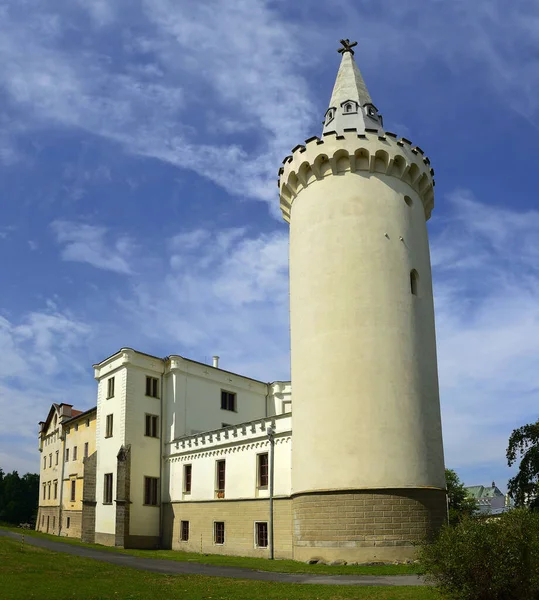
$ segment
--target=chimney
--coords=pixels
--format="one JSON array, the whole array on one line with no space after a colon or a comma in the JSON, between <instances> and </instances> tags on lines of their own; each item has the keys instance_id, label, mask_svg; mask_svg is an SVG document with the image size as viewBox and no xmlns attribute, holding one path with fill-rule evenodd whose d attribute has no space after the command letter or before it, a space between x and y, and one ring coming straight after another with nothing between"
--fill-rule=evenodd
<instances>
[{"instance_id":1,"label":"chimney","mask_svg":"<svg viewBox=\"0 0 539 600\"><path fill-rule=\"evenodd\" d=\"M213 367L215 368L219 368L219 356L214 356L212 357L213 363Z\"/></svg>"}]
</instances>

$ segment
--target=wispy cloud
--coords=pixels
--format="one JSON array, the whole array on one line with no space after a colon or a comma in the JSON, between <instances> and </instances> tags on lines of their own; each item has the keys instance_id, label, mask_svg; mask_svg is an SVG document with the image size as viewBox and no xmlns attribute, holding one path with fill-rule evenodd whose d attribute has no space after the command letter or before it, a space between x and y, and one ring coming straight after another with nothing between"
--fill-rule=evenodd
<instances>
[{"instance_id":1,"label":"wispy cloud","mask_svg":"<svg viewBox=\"0 0 539 600\"><path fill-rule=\"evenodd\" d=\"M122 274L131 274L132 270L129 261L135 245L127 235L121 235L107 244L106 238L108 231L106 227L59 220L52 223L51 226L57 241L62 247L61 255L63 260L87 263L97 268L111 271ZM108 236L113 237L114 233Z\"/></svg>"},{"instance_id":2,"label":"wispy cloud","mask_svg":"<svg viewBox=\"0 0 539 600\"><path fill-rule=\"evenodd\" d=\"M513 428L536 418L539 389L539 262L535 241L539 233L539 213L535 211L522 212L489 206L477 201L469 191L458 191L449 198L452 208L444 227L432 241L440 373L447 455L449 461L455 466L491 468L506 479L507 473L503 466L507 440Z\"/></svg>"}]
</instances>

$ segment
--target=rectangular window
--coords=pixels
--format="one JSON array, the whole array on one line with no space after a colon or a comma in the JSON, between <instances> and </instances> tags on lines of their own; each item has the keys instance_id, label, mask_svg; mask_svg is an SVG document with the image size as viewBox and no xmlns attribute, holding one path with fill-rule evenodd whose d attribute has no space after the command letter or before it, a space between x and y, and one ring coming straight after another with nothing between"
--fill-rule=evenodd
<instances>
[{"instance_id":1,"label":"rectangular window","mask_svg":"<svg viewBox=\"0 0 539 600\"><path fill-rule=\"evenodd\" d=\"M65 461L68 462L69 462L69 448L66 448Z\"/></svg>"},{"instance_id":2,"label":"rectangular window","mask_svg":"<svg viewBox=\"0 0 539 600\"><path fill-rule=\"evenodd\" d=\"M180 541L188 542L189 538L189 521L181 521L180 536Z\"/></svg>"},{"instance_id":3,"label":"rectangular window","mask_svg":"<svg viewBox=\"0 0 539 600\"><path fill-rule=\"evenodd\" d=\"M54 483L54 499L57 499L58 486L58 482L56 480Z\"/></svg>"},{"instance_id":4,"label":"rectangular window","mask_svg":"<svg viewBox=\"0 0 539 600\"><path fill-rule=\"evenodd\" d=\"M43 462L43 469L46 469L46 461L47 457L45 456L44 455Z\"/></svg>"},{"instance_id":5,"label":"rectangular window","mask_svg":"<svg viewBox=\"0 0 539 600\"><path fill-rule=\"evenodd\" d=\"M107 399L114 397L115 389L115 379L116 378L112 377L107 380Z\"/></svg>"},{"instance_id":6,"label":"rectangular window","mask_svg":"<svg viewBox=\"0 0 539 600\"><path fill-rule=\"evenodd\" d=\"M105 438L109 438L113 436L113 414L110 414L106 416L106 429Z\"/></svg>"},{"instance_id":7,"label":"rectangular window","mask_svg":"<svg viewBox=\"0 0 539 600\"><path fill-rule=\"evenodd\" d=\"M43 527L44 523L44 515L42 515L41 524Z\"/></svg>"},{"instance_id":8,"label":"rectangular window","mask_svg":"<svg viewBox=\"0 0 539 600\"><path fill-rule=\"evenodd\" d=\"M224 544L225 540L225 523L223 522L214 522L214 543L220 545Z\"/></svg>"},{"instance_id":9,"label":"rectangular window","mask_svg":"<svg viewBox=\"0 0 539 600\"><path fill-rule=\"evenodd\" d=\"M191 493L192 479L192 465L185 465L184 468L184 492L187 493Z\"/></svg>"},{"instance_id":10,"label":"rectangular window","mask_svg":"<svg viewBox=\"0 0 539 600\"><path fill-rule=\"evenodd\" d=\"M220 460L216 462L216 479L217 487L216 485L217 492L224 493L225 489L225 460Z\"/></svg>"},{"instance_id":11,"label":"rectangular window","mask_svg":"<svg viewBox=\"0 0 539 600\"><path fill-rule=\"evenodd\" d=\"M47 499L46 498L46 485L44 482L43 487L43 500Z\"/></svg>"},{"instance_id":12,"label":"rectangular window","mask_svg":"<svg viewBox=\"0 0 539 600\"><path fill-rule=\"evenodd\" d=\"M55 459L55 465L58 465L59 461L59 452L60 451L56 450Z\"/></svg>"},{"instance_id":13,"label":"rectangular window","mask_svg":"<svg viewBox=\"0 0 539 600\"><path fill-rule=\"evenodd\" d=\"M104 475L104 487L103 504L112 504L113 494L113 473L108 473Z\"/></svg>"},{"instance_id":14,"label":"rectangular window","mask_svg":"<svg viewBox=\"0 0 539 600\"><path fill-rule=\"evenodd\" d=\"M52 466L52 454L53 453L49 454L49 468L53 467Z\"/></svg>"},{"instance_id":15,"label":"rectangular window","mask_svg":"<svg viewBox=\"0 0 539 600\"><path fill-rule=\"evenodd\" d=\"M268 547L268 522L255 522L255 542L256 546L260 548L264 548Z\"/></svg>"},{"instance_id":16,"label":"rectangular window","mask_svg":"<svg viewBox=\"0 0 539 600\"><path fill-rule=\"evenodd\" d=\"M89 428L90 426L90 419L87 419L86 422L86 427Z\"/></svg>"},{"instance_id":17,"label":"rectangular window","mask_svg":"<svg viewBox=\"0 0 539 600\"><path fill-rule=\"evenodd\" d=\"M89 444L87 441L84 445L84 458L88 458Z\"/></svg>"},{"instance_id":18,"label":"rectangular window","mask_svg":"<svg viewBox=\"0 0 539 600\"><path fill-rule=\"evenodd\" d=\"M79 425L77 424L79 423L75 424L74 429L75 427L75 431L78 431Z\"/></svg>"},{"instance_id":19,"label":"rectangular window","mask_svg":"<svg viewBox=\"0 0 539 600\"><path fill-rule=\"evenodd\" d=\"M144 505L156 506L158 503L158 478L150 477L144 477Z\"/></svg>"},{"instance_id":20,"label":"rectangular window","mask_svg":"<svg viewBox=\"0 0 539 600\"><path fill-rule=\"evenodd\" d=\"M77 460L77 456L78 452L77 447L76 445L73 449L73 459L74 461Z\"/></svg>"},{"instance_id":21,"label":"rectangular window","mask_svg":"<svg viewBox=\"0 0 539 600\"><path fill-rule=\"evenodd\" d=\"M67 517L66 520L66 528L68 528L69 530L70 524L70 517Z\"/></svg>"},{"instance_id":22,"label":"rectangular window","mask_svg":"<svg viewBox=\"0 0 539 600\"><path fill-rule=\"evenodd\" d=\"M50 481L47 485L47 488L48 492L47 494L48 498L46 499L50 500L51 498L51 488Z\"/></svg>"},{"instance_id":23,"label":"rectangular window","mask_svg":"<svg viewBox=\"0 0 539 600\"><path fill-rule=\"evenodd\" d=\"M159 397L158 392L158 379L153 377L147 376L146 379L146 396L157 398Z\"/></svg>"},{"instance_id":24,"label":"rectangular window","mask_svg":"<svg viewBox=\"0 0 539 600\"><path fill-rule=\"evenodd\" d=\"M145 436L153 437L158 438L158 417L155 415L145 414Z\"/></svg>"},{"instance_id":25,"label":"rectangular window","mask_svg":"<svg viewBox=\"0 0 539 600\"><path fill-rule=\"evenodd\" d=\"M70 498L71 502L75 502L76 494L76 480L71 480L71 487Z\"/></svg>"},{"instance_id":26,"label":"rectangular window","mask_svg":"<svg viewBox=\"0 0 539 600\"><path fill-rule=\"evenodd\" d=\"M269 478L268 473L268 453L258 454L258 487L264 489L268 487L268 482Z\"/></svg>"},{"instance_id":27,"label":"rectangular window","mask_svg":"<svg viewBox=\"0 0 539 600\"><path fill-rule=\"evenodd\" d=\"M226 410L232 411L236 411L236 394L232 392L221 390L221 409Z\"/></svg>"}]
</instances>

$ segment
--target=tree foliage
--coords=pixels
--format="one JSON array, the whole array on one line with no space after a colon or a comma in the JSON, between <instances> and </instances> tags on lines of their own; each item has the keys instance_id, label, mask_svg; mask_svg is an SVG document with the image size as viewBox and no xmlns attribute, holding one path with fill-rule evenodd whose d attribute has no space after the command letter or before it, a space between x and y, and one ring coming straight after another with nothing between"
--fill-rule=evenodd
<instances>
[{"instance_id":1,"label":"tree foliage","mask_svg":"<svg viewBox=\"0 0 539 600\"><path fill-rule=\"evenodd\" d=\"M449 523L453 525L459 522L462 518L472 516L476 513L478 509L476 501L468 496L464 485L460 480L456 472L451 469L446 469L445 472L448 500L449 518Z\"/></svg>"},{"instance_id":2,"label":"tree foliage","mask_svg":"<svg viewBox=\"0 0 539 600\"><path fill-rule=\"evenodd\" d=\"M503 514L499 518L483 519L464 518L455 527L445 526L434 542L421 548L418 556L429 579L435 583L445 598L464 600L537 600L539 596L539 515L526 510L516 509Z\"/></svg>"},{"instance_id":3,"label":"tree foliage","mask_svg":"<svg viewBox=\"0 0 539 600\"><path fill-rule=\"evenodd\" d=\"M6 474L0 467L0 521L18 525L25 522L35 523L38 505L39 483L39 475L28 473L21 477L16 471Z\"/></svg>"},{"instance_id":4,"label":"tree foliage","mask_svg":"<svg viewBox=\"0 0 539 600\"><path fill-rule=\"evenodd\" d=\"M526 425L514 430L510 436L506 455L509 467L520 460L518 473L508 481L508 491L518 508L529 504L534 509L539 502L536 498L539 490L539 421L535 423Z\"/></svg>"}]
</instances>

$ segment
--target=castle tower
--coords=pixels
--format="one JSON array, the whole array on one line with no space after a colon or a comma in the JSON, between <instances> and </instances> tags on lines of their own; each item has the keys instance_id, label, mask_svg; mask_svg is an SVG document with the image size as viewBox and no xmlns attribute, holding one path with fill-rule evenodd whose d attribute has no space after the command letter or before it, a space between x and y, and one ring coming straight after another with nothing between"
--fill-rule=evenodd
<instances>
[{"instance_id":1,"label":"castle tower","mask_svg":"<svg viewBox=\"0 0 539 600\"><path fill-rule=\"evenodd\" d=\"M290 223L291 372L294 398L292 468L294 559L301 560L318 557L328 560L385 560L413 557L413 542L439 527L446 518L445 479L439 399L430 257L426 223L433 207L433 172L423 151L409 141L383 130L383 121L371 99L353 56L353 44L343 39L342 60L325 120L322 138L314 137L295 147L279 171L280 203L284 219Z\"/></svg>"}]
</instances>

